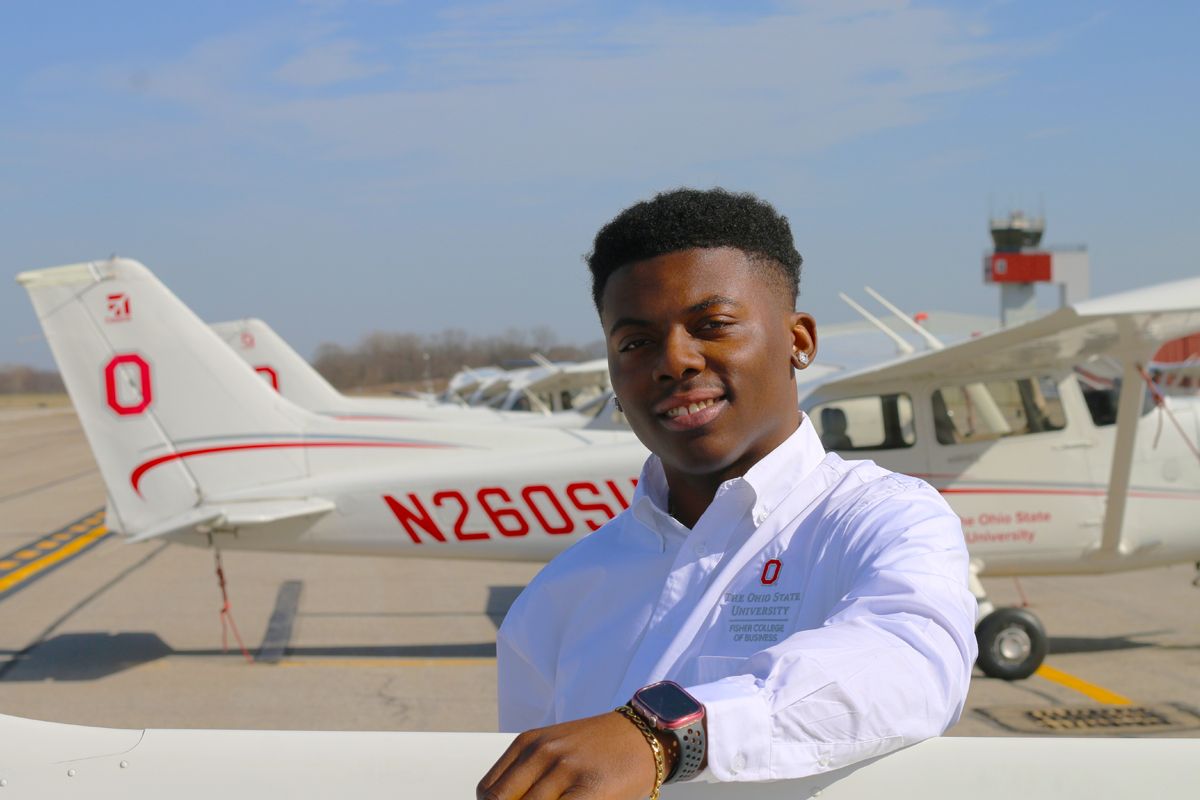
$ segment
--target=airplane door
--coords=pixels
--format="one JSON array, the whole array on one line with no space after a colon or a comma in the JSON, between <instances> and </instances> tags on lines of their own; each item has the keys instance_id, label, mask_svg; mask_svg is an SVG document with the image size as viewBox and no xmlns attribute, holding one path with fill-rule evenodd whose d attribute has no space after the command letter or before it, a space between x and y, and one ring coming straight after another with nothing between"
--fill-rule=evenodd
<instances>
[{"instance_id":1,"label":"airplane door","mask_svg":"<svg viewBox=\"0 0 1200 800\"><path fill-rule=\"evenodd\" d=\"M1096 458L1096 439L1072 376L1035 376L987 380L968 384L934 386L926 397L934 434L928 477L962 518L965 538L973 556L983 559L986 572L1048 572L1074 561L1100 541L1103 491L1096 483L1090 462Z\"/></svg>"}]
</instances>

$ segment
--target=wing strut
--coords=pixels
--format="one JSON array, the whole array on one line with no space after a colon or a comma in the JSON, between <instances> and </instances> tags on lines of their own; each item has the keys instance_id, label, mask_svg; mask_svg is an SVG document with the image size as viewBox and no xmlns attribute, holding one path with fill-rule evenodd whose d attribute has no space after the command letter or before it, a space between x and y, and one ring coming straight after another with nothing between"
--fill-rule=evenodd
<instances>
[{"instance_id":1,"label":"wing strut","mask_svg":"<svg viewBox=\"0 0 1200 800\"><path fill-rule=\"evenodd\" d=\"M844 293L838 292L839 298L848 305L867 321L889 337L896 345L900 353L907 355L915 352L915 348L908 342L897 334L884 323Z\"/></svg>"},{"instance_id":2,"label":"wing strut","mask_svg":"<svg viewBox=\"0 0 1200 800\"><path fill-rule=\"evenodd\" d=\"M1125 349L1121 361L1123 369L1116 424L1116 432L1099 553L1107 555L1121 555L1122 531L1131 479L1134 451L1138 421L1140 417L1144 387L1141 377L1141 368L1135 359L1133 341L1137 338L1131 321L1122 318L1119 322L1120 328L1120 338L1131 343Z\"/></svg>"}]
</instances>

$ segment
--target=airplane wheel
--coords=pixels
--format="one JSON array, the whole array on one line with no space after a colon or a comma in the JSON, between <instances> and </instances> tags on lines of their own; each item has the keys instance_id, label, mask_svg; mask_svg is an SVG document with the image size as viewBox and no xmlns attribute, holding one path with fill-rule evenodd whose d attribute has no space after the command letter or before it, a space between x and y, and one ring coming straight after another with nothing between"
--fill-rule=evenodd
<instances>
[{"instance_id":1,"label":"airplane wheel","mask_svg":"<svg viewBox=\"0 0 1200 800\"><path fill-rule=\"evenodd\" d=\"M1011 681L1030 677L1042 663L1047 653L1048 641L1044 628L1036 616L1025 609L1015 608L1000 608L987 616L977 625L976 632L979 651L977 664L987 676Z\"/></svg>"}]
</instances>

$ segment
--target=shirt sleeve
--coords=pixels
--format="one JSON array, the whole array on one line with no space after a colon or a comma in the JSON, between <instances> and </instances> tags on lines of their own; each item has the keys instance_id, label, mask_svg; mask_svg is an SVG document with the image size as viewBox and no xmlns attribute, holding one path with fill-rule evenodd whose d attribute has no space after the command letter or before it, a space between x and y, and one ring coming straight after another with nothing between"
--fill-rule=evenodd
<instances>
[{"instance_id":1,"label":"shirt sleeve","mask_svg":"<svg viewBox=\"0 0 1200 800\"><path fill-rule=\"evenodd\" d=\"M957 720L963 707L976 654L974 631L976 601L968 589L968 557L958 517L930 487L908 488L845 518L837 535L849 544L840 568L846 591L819 628L797 632L776 646L756 653L738 667L738 674L688 688L706 707L708 723L708 766L702 778L720 781L790 779L832 770L939 735Z\"/></svg>"}]
</instances>

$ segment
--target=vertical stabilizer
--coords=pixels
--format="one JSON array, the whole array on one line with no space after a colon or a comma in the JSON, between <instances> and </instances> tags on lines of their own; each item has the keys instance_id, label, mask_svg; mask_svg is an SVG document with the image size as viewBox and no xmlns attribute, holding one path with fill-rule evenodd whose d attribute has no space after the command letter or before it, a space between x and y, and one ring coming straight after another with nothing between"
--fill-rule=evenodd
<instances>
[{"instance_id":1,"label":"vertical stabilizer","mask_svg":"<svg viewBox=\"0 0 1200 800\"><path fill-rule=\"evenodd\" d=\"M290 345L262 320L250 318L241 320L215 323L211 326L223 340L267 382L288 400L305 409L326 414L335 413L346 404L346 399L312 366L299 355Z\"/></svg>"},{"instance_id":2,"label":"vertical stabilizer","mask_svg":"<svg viewBox=\"0 0 1200 800\"><path fill-rule=\"evenodd\" d=\"M214 497L304 476L307 472L304 450L286 446L301 437L306 413L283 400L142 264L125 258L24 272L16 279L27 289L108 488L110 527L133 536L189 512ZM239 450L237 459L211 457Z\"/></svg>"}]
</instances>

